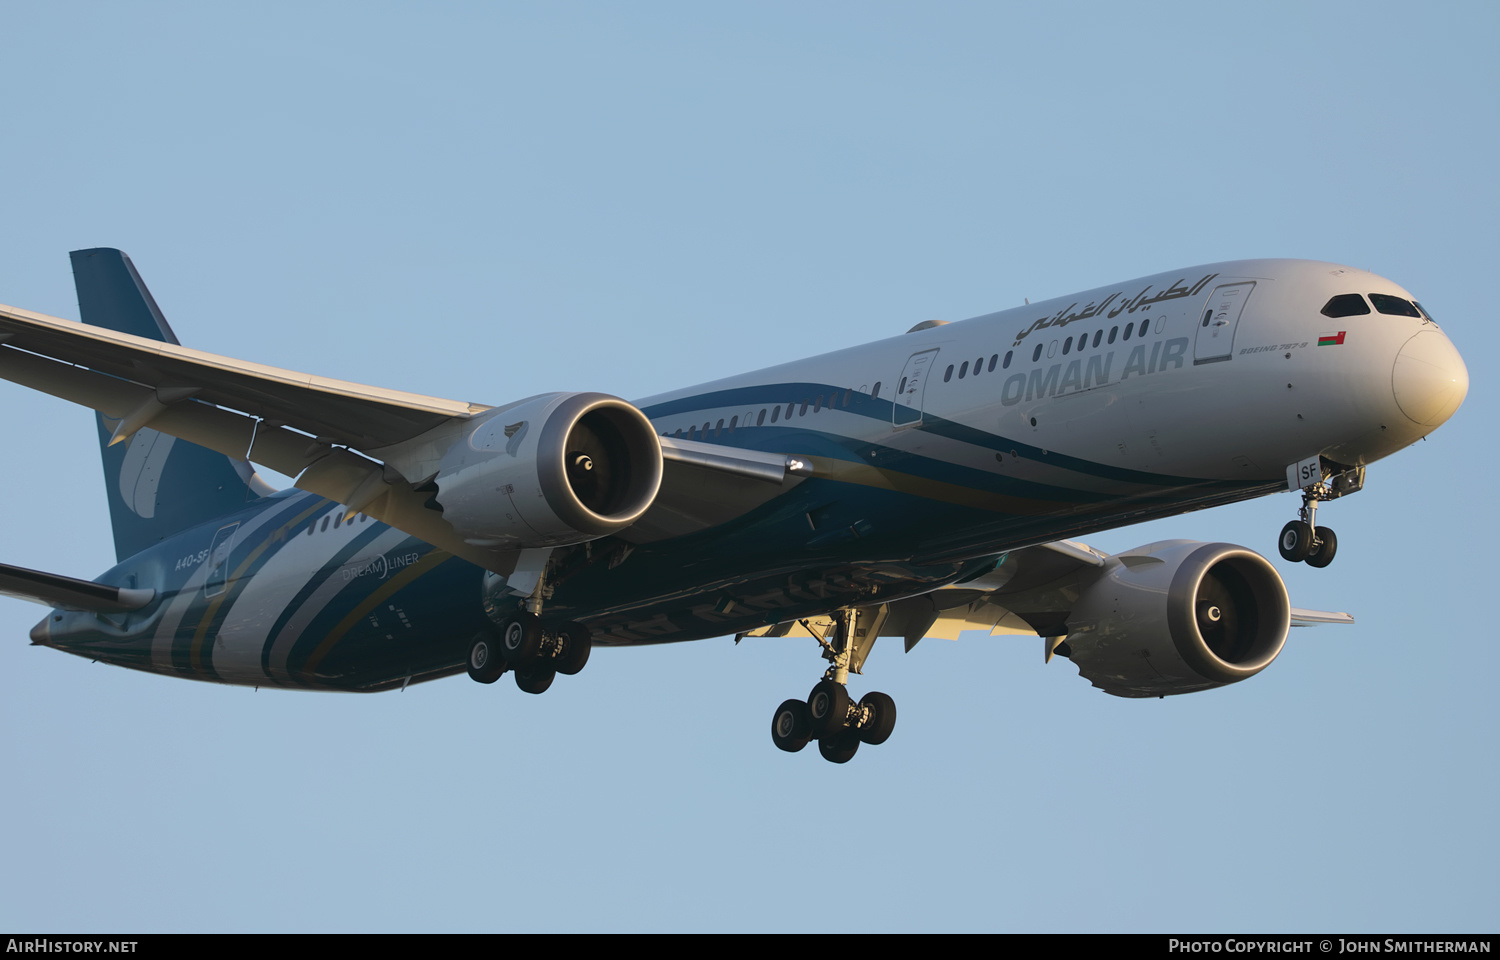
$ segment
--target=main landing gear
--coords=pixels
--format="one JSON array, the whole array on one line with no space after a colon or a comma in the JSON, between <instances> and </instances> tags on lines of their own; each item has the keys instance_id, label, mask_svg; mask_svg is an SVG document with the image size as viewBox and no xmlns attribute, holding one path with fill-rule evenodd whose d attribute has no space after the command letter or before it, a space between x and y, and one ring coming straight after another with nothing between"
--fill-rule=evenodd
<instances>
[{"instance_id":1,"label":"main landing gear","mask_svg":"<svg viewBox=\"0 0 1500 960\"><path fill-rule=\"evenodd\" d=\"M575 622L546 621L522 609L502 623L498 637L486 631L477 635L471 643L467 665L470 678L482 683L493 683L509 670L514 673L517 686L524 692L538 694L545 692L558 674L575 675L585 667L591 653L591 637L587 628Z\"/></svg>"},{"instance_id":2,"label":"main landing gear","mask_svg":"<svg viewBox=\"0 0 1500 960\"><path fill-rule=\"evenodd\" d=\"M857 619L853 611L841 610L834 613L833 639L831 643L804 621L803 626L808 628L824 647L823 656L832 664L805 700L786 700L776 709L771 726L772 740L779 749L789 752L801 751L811 739L817 739L820 754L830 762L843 763L852 758L861 743L877 745L889 738L896 723L896 708L892 698L881 692L871 692L857 702L851 699L846 687L849 671L858 671L878 633L880 613Z\"/></svg>"},{"instance_id":3,"label":"main landing gear","mask_svg":"<svg viewBox=\"0 0 1500 960\"><path fill-rule=\"evenodd\" d=\"M1282 529L1278 542L1279 555L1289 562L1304 562L1316 568L1326 567L1333 561L1338 545L1337 536L1331 528L1315 526L1315 516L1319 502L1335 499L1362 489L1365 473L1363 466L1345 468L1331 476L1327 482L1319 480L1302 488L1303 504L1299 511L1299 519L1287 523Z\"/></svg>"}]
</instances>

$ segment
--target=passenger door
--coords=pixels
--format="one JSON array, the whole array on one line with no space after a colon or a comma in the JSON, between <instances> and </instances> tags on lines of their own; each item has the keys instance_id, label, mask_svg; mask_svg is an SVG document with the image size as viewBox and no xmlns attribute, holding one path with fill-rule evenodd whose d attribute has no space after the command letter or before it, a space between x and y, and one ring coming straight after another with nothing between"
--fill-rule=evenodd
<instances>
[{"instance_id":1,"label":"passenger door","mask_svg":"<svg viewBox=\"0 0 1500 960\"><path fill-rule=\"evenodd\" d=\"M1242 312L1255 285L1253 281L1221 285L1216 287L1206 304L1197 324L1194 352L1194 364L1229 360L1232 356L1235 331Z\"/></svg>"},{"instance_id":2,"label":"passenger door","mask_svg":"<svg viewBox=\"0 0 1500 960\"><path fill-rule=\"evenodd\" d=\"M927 380L935 364L938 348L917 352L909 358L898 381L893 407L893 426L897 428L908 427L922 422L922 408Z\"/></svg>"}]
</instances>

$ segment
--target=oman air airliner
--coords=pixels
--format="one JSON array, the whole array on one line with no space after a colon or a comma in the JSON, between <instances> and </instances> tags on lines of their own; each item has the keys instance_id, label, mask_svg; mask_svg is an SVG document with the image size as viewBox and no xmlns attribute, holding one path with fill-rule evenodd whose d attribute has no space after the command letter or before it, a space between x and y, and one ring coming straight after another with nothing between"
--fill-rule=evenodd
<instances>
[{"instance_id":1,"label":"oman air airliner","mask_svg":"<svg viewBox=\"0 0 1500 960\"><path fill-rule=\"evenodd\" d=\"M799 637L829 664L806 698L787 699L771 715L773 744L794 753L815 739L822 757L838 763L892 735L897 713L889 695L847 691L878 637L955 637L964 629L1042 637L1044 656L1066 658L1097 688L1120 697L1158 697L1205 690L1253 677L1277 657L1293 624L1350 621L1348 615L1292 608L1281 577L1264 557L1236 544L1170 540L1107 556L1074 539L1097 531L1292 489L1302 505L1278 535L1282 558L1321 567L1333 562L1339 540L1317 515L1320 504L1360 491L1369 466L1422 438L1453 416L1468 391L1467 369L1451 341L1413 295L1385 277L1331 263L1250 259L1170 271L953 323L925 322L887 339L630 402L600 393L550 393L487 405L344 382L182 347L127 255L102 247L71 254L82 323L0 305L0 377L95 409L118 563L91 581L0 564L0 591L53 608L30 633L34 645L189 680L313 690L380 691L463 673L484 684L508 674L532 695L585 668L593 647L681 642L725 635ZM296 478L293 489L271 490L252 463Z\"/></svg>"}]
</instances>

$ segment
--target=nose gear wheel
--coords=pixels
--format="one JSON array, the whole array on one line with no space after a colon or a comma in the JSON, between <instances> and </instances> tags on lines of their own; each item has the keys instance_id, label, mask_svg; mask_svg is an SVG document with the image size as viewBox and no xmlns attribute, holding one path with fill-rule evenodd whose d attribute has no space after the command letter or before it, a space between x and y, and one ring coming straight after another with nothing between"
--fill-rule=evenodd
<instances>
[{"instance_id":1,"label":"nose gear wheel","mask_svg":"<svg viewBox=\"0 0 1500 960\"><path fill-rule=\"evenodd\" d=\"M1278 542L1278 550L1283 559L1289 562L1305 562L1316 568L1326 567L1332 562L1337 551L1338 539L1331 528L1316 526L1316 512L1319 503L1357 492L1363 488L1365 471L1363 466L1347 467L1332 465L1334 471L1326 481L1321 479L1302 488L1302 506L1299 511L1299 519L1289 522L1283 527ZM1324 470L1330 469L1330 462L1325 459L1321 462Z\"/></svg>"}]
</instances>

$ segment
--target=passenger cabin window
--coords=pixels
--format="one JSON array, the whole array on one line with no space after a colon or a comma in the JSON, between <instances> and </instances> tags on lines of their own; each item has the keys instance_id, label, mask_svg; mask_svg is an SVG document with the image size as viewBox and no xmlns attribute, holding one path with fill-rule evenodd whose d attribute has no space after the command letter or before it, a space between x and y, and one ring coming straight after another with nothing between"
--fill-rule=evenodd
<instances>
[{"instance_id":1,"label":"passenger cabin window","mask_svg":"<svg viewBox=\"0 0 1500 960\"><path fill-rule=\"evenodd\" d=\"M954 366L950 364L947 368L944 375L944 382L948 382L951 381L954 371Z\"/></svg>"},{"instance_id":2,"label":"passenger cabin window","mask_svg":"<svg viewBox=\"0 0 1500 960\"><path fill-rule=\"evenodd\" d=\"M1043 347L1040 342L1036 344L1033 353L1033 362L1037 362L1040 359Z\"/></svg>"},{"instance_id":3,"label":"passenger cabin window","mask_svg":"<svg viewBox=\"0 0 1500 960\"><path fill-rule=\"evenodd\" d=\"M1013 350L1007 352L1004 358L1002 366L1003 369L1008 369L1011 364L1013 356Z\"/></svg>"},{"instance_id":4,"label":"passenger cabin window","mask_svg":"<svg viewBox=\"0 0 1500 960\"><path fill-rule=\"evenodd\" d=\"M1322 315L1331 318L1340 318L1349 316L1364 315L1371 313L1370 307L1366 303L1363 297L1356 293L1333 296L1321 310Z\"/></svg>"},{"instance_id":5,"label":"passenger cabin window","mask_svg":"<svg viewBox=\"0 0 1500 960\"><path fill-rule=\"evenodd\" d=\"M1402 298L1389 295L1372 293L1369 298L1378 312L1382 314L1421 318L1421 314L1411 302Z\"/></svg>"},{"instance_id":6,"label":"passenger cabin window","mask_svg":"<svg viewBox=\"0 0 1500 960\"><path fill-rule=\"evenodd\" d=\"M879 397L881 386L881 382L876 382L872 389L871 395L872 399L878 399Z\"/></svg>"}]
</instances>

